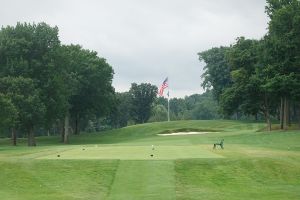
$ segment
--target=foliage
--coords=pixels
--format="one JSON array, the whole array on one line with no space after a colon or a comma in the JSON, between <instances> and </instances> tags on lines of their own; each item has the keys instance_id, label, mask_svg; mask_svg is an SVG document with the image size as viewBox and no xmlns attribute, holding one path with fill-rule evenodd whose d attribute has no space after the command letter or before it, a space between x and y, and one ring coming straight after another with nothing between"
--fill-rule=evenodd
<instances>
[{"instance_id":1,"label":"foliage","mask_svg":"<svg viewBox=\"0 0 300 200\"><path fill-rule=\"evenodd\" d=\"M212 49L199 53L200 60L206 62L205 71L203 75L204 81L202 84L206 89L212 87L214 95L220 104L220 110L224 116L229 116L240 112L245 115L254 115L263 114L271 131L271 117L275 115L279 116L281 123L285 124L285 130L290 117L290 108L292 104L297 104L300 100L299 95L300 75L300 41L299 37L300 33L300 2L296 0L267 0L266 12L270 18L268 33L260 40L245 39L244 37L239 37L235 43L229 47L212 48Z\"/></svg>"},{"instance_id":2,"label":"foliage","mask_svg":"<svg viewBox=\"0 0 300 200\"><path fill-rule=\"evenodd\" d=\"M114 105L114 89L112 86L113 70L111 66L107 63L105 59L98 56L96 52L85 49L78 45L71 45L67 46L65 45L60 48L61 61L64 65L63 73L65 77L62 84L66 102L64 113L65 117L69 113L71 114L71 118L75 121L75 134L79 134L80 130L79 123L85 116L94 115L98 117L107 116Z\"/></svg>"},{"instance_id":3,"label":"foliage","mask_svg":"<svg viewBox=\"0 0 300 200\"><path fill-rule=\"evenodd\" d=\"M227 61L226 60L226 53L228 49L228 47L221 47L219 48L213 48L209 50L198 53L200 62L201 61L203 61L207 64L204 68L205 72L202 74L202 78L204 78L204 80L202 84L203 88L210 89L212 89L214 96L217 101L219 101L220 96L225 88L229 85L231 84L230 71L230 67Z\"/></svg>"},{"instance_id":4,"label":"foliage","mask_svg":"<svg viewBox=\"0 0 300 200\"><path fill-rule=\"evenodd\" d=\"M2 93L0 93L0 105L1 109L0 116L0 127L9 127L14 126L15 122L16 124L17 113L18 115L17 110L12 101L10 98Z\"/></svg>"},{"instance_id":5,"label":"foliage","mask_svg":"<svg viewBox=\"0 0 300 200\"><path fill-rule=\"evenodd\" d=\"M218 109L217 102L214 100L212 91L209 90L202 94L195 94L188 96L184 98L172 98L169 100L170 110L170 120L185 120L189 119L200 120L204 120L219 119ZM161 97L155 102L155 106L151 118L151 122L158 121L167 121L167 99Z\"/></svg>"},{"instance_id":6,"label":"foliage","mask_svg":"<svg viewBox=\"0 0 300 200\"><path fill-rule=\"evenodd\" d=\"M147 121L152 122L167 121L168 117L168 112L166 108L164 107L166 106L161 105L157 105L153 107L151 116L149 120Z\"/></svg>"},{"instance_id":7,"label":"foliage","mask_svg":"<svg viewBox=\"0 0 300 200\"><path fill-rule=\"evenodd\" d=\"M22 128L26 130L28 134L28 145L35 145L33 138L32 132L35 127L43 122L44 118L43 118L45 111L45 107L40 98L39 92L34 86L33 80L28 78L19 77L15 78L11 77L0 78L0 92L10 98L11 102L11 106L16 109L14 113L16 116L14 121L11 120L10 127L15 129L17 125ZM15 123L18 122L18 124Z\"/></svg>"},{"instance_id":8,"label":"foliage","mask_svg":"<svg viewBox=\"0 0 300 200\"><path fill-rule=\"evenodd\" d=\"M131 118L130 112L132 103L131 102L131 98L129 92L125 92L121 93L116 93L116 97L115 104L112 109L110 114L108 117L108 124L112 126L113 127L118 128L127 126Z\"/></svg>"},{"instance_id":9,"label":"foliage","mask_svg":"<svg viewBox=\"0 0 300 200\"><path fill-rule=\"evenodd\" d=\"M111 66L95 52L83 49L78 45L61 45L58 35L58 28L49 26L45 23L32 24L24 23L18 23L15 27L9 26L0 28L0 78L2 83L0 93L3 105L2 110L8 114L8 120L5 122L6 126L17 128L20 132L27 131L31 139L34 146L34 128L42 128L49 130L59 121L68 121L67 117L71 112L71 116L76 120L76 132L78 129L80 118L90 114L94 114L100 117L108 114L112 108L114 97L114 90L112 84L113 71ZM10 119L14 114L9 115L10 112L14 113L14 108L16 109L17 117L17 124ZM65 123L65 130L69 130L68 123ZM7 124L9 120L11 124Z\"/></svg>"},{"instance_id":10,"label":"foliage","mask_svg":"<svg viewBox=\"0 0 300 200\"><path fill-rule=\"evenodd\" d=\"M131 114L136 123L143 123L147 122L150 117L152 107L157 95L157 87L148 83L144 83L140 84L132 83L129 93L131 98L131 104L132 102L131 109Z\"/></svg>"}]
</instances>

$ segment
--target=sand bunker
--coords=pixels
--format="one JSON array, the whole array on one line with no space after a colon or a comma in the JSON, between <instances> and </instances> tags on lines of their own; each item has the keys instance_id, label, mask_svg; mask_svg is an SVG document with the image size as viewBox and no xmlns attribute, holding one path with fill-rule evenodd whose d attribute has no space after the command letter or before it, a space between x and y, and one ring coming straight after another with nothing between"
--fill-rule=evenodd
<instances>
[{"instance_id":1,"label":"sand bunker","mask_svg":"<svg viewBox=\"0 0 300 200\"><path fill-rule=\"evenodd\" d=\"M211 132L178 132L174 133L162 134L157 134L160 136L169 136L184 135L195 135L202 134L213 133Z\"/></svg>"}]
</instances>

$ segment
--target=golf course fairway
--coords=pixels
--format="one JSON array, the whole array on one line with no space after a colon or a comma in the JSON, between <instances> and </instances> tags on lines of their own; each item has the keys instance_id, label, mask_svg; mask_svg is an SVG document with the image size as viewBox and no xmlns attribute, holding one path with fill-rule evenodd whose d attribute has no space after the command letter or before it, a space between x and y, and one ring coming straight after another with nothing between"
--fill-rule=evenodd
<instances>
[{"instance_id":1,"label":"golf course fairway","mask_svg":"<svg viewBox=\"0 0 300 200\"><path fill-rule=\"evenodd\" d=\"M271 200L294 199L300 199L300 130L266 132L263 123L242 122L221 120L217 121L184 121L153 123L139 125L97 133L83 133L79 135L71 135L70 144L66 145L59 143L59 136L41 137L37 138L38 147L26 147L26 139L19 139L16 147L10 146L10 139L0 139L0 199L7 200L42 200L58 199L69 200L73 199L126 200L168 200L176 199L181 200L220 199L224 200L253 199L267 199ZM159 135L175 132L198 132L206 134L177 135L163 136ZM224 150L218 146L213 150L213 143L218 143L224 138Z\"/></svg>"}]
</instances>

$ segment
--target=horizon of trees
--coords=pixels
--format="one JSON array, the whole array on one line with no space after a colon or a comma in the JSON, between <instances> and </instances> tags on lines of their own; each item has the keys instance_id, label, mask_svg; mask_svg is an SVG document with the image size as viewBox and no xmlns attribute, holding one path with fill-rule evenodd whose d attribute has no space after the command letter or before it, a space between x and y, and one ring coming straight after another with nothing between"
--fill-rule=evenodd
<instances>
[{"instance_id":1,"label":"horizon of trees","mask_svg":"<svg viewBox=\"0 0 300 200\"><path fill-rule=\"evenodd\" d=\"M149 87L151 86L146 87L147 84L143 84L138 85L134 83L131 85L134 86L128 92L116 93L117 101L116 107L110 116L102 123L111 128L117 128L124 127L130 125L148 122L156 122L167 121L167 99L163 97L156 97L158 91L156 86ZM221 119L221 114L219 116L217 102L213 98L212 91L207 91L202 94L195 94L181 98L172 98L169 100L170 106L170 117L171 121L178 120L204 120ZM155 97L150 95L146 95L140 100L136 99L132 99L132 93L134 88L144 88L138 92L146 94L151 94L151 92L140 92L143 91L152 91L148 88L153 88L153 93L155 93ZM146 120L142 121L137 119L136 116L137 111L147 116ZM147 111L144 109L147 108Z\"/></svg>"}]
</instances>

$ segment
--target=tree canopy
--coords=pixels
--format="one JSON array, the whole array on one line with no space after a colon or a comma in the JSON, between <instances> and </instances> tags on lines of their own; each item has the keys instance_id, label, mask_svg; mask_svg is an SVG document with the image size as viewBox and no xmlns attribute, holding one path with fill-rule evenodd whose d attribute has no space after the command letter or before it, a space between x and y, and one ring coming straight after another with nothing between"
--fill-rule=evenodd
<instances>
[{"instance_id":1,"label":"tree canopy","mask_svg":"<svg viewBox=\"0 0 300 200\"><path fill-rule=\"evenodd\" d=\"M9 117L2 124L10 128L17 129L21 132L26 131L28 136L28 145L35 145L34 136L35 129L42 128L49 130L58 123L60 127L64 127L61 131L63 137L63 141L67 144L69 130L75 130L75 133L79 133L78 126L80 119L90 114L101 116L107 115L111 109L112 102L114 98L114 88L112 87L113 69L104 58L99 57L96 52L85 49L78 45L62 45L59 39L57 27L52 27L45 23L32 24L26 23L19 23L14 27L12 26L2 27L0 31L0 95L3 113L5 112ZM71 129L70 120L75 121L76 127Z\"/></svg>"},{"instance_id":2,"label":"tree canopy","mask_svg":"<svg viewBox=\"0 0 300 200\"><path fill-rule=\"evenodd\" d=\"M144 83L140 84L132 83L129 93L131 98L132 105L131 106L131 112L133 119L136 123L143 123L147 122L150 117L151 114L151 110L153 106L154 100L156 99L158 90L157 86L152 85L148 83Z\"/></svg>"},{"instance_id":3,"label":"tree canopy","mask_svg":"<svg viewBox=\"0 0 300 200\"><path fill-rule=\"evenodd\" d=\"M229 47L223 47L215 48L199 53L199 60L206 62L205 71L203 75L204 81L202 85L206 88L212 87L215 97L219 102L221 112L226 116L229 116L240 112L246 115L257 115L262 112L268 124L268 129L271 130L271 120L272 116L278 115L282 123L281 127L286 129L287 125L290 120L290 109L291 105L297 106L300 114L299 102L300 103L299 95L300 71L299 65L300 51L300 2L296 0L267 0L266 12L270 18L268 33L260 40L247 39L243 37L239 37L234 44Z\"/></svg>"}]
</instances>

